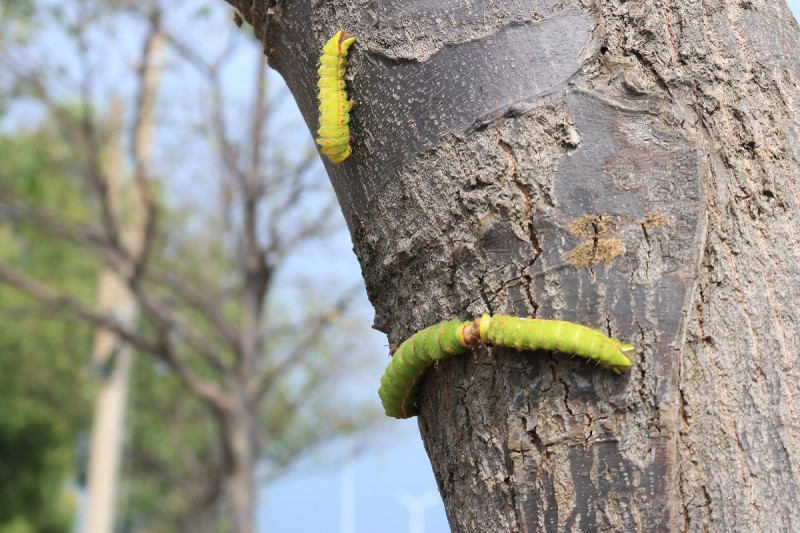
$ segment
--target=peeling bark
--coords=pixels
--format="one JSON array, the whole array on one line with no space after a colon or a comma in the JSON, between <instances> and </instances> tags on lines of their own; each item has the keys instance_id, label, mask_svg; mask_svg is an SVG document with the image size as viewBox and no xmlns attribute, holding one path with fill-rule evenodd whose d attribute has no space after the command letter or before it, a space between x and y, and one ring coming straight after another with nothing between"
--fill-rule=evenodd
<instances>
[{"instance_id":1,"label":"peeling bark","mask_svg":"<svg viewBox=\"0 0 800 533\"><path fill-rule=\"evenodd\" d=\"M351 62L353 156L341 166L326 165L349 225L380 328L395 342L436 321L488 312L565 319L596 327L637 345L638 355L630 376L616 377L560 355L532 354L528 357L496 349L445 362L429 373L422 390L420 426L453 531L525 531L800 530L800 424L798 420L800 328L800 30L784 2L772 0L554 1L434 2L430 0L324 2L276 0L237 6L263 39L269 61L285 77L312 131L316 129L315 62L321 42L343 27L357 36Z\"/></svg>"}]
</instances>

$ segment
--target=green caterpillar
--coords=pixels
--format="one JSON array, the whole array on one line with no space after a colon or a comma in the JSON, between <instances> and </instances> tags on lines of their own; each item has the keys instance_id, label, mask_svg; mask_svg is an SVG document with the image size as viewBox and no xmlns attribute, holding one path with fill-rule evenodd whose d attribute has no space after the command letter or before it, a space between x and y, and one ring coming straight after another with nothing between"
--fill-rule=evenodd
<instances>
[{"instance_id":1,"label":"green caterpillar","mask_svg":"<svg viewBox=\"0 0 800 533\"><path fill-rule=\"evenodd\" d=\"M316 143L321 146L323 153L334 163L341 163L351 155L349 123L349 112L353 106L353 101L348 99L346 89L346 83L344 78L347 66L347 56L349 47L356 41L355 37L346 31L340 30L324 45L320 59L318 89L319 109L320 113L318 135Z\"/></svg>"},{"instance_id":2,"label":"green caterpillar","mask_svg":"<svg viewBox=\"0 0 800 533\"><path fill-rule=\"evenodd\" d=\"M418 411L416 400L422 377L429 366L436 361L463 353L480 343L513 348L520 350L547 350L576 355L590 359L618 374L626 373L631 367L634 347L607 336L597 330L566 321L520 318L503 315L492 316L486 314L472 322L453 320L431 326L415 334L401 344L384 372L378 392L387 416L398 418L408 418L416 415Z\"/></svg>"}]
</instances>

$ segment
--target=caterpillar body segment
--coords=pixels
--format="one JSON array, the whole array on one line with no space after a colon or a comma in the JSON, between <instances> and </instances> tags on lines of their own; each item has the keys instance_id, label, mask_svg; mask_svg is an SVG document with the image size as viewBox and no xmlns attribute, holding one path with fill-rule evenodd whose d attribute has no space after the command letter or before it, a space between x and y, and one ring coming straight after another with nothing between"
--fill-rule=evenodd
<instances>
[{"instance_id":1,"label":"caterpillar body segment","mask_svg":"<svg viewBox=\"0 0 800 533\"><path fill-rule=\"evenodd\" d=\"M403 342L396 352L381 379L379 394L387 415L397 418L408 418L417 414L416 398L423 374L429 366L437 360L448 358L468 351L469 347L463 342L462 330L471 323L452 320L434 325L420 331Z\"/></svg>"},{"instance_id":2,"label":"caterpillar body segment","mask_svg":"<svg viewBox=\"0 0 800 533\"><path fill-rule=\"evenodd\" d=\"M494 345L514 348L518 350L545 350L571 354L590 359L618 374L626 373L631 368L631 360L634 350L633 345L623 344L617 339L610 338L597 330L567 321L521 318L504 315L489 317L489 322L486 337L481 336L483 341Z\"/></svg>"},{"instance_id":3,"label":"caterpillar body segment","mask_svg":"<svg viewBox=\"0 0 800 533\"><path fill-rule=\"evenodd\" d=\"M600 331L567 321L519 318L506 315L492 316L486 314L472 322L448 321L431 326L415 334L401 344L386 369L378 392L387 415L396 418L408 418L419 413L416 401L422 377L429 366L436 361L464 353L479 343L525 350L547 350L576 355L592 360L618 374L626 372L630 369L634 350L633 346L608 337Z\"/></svg>"},{"instance_id":4,"label":"caterpillar body segment","mask_svg":"<svg viewBox=\"0 0 800 533\"><path fill-rule=\"evenodd\" d=\"M345 31L340 30L324 44L320 60L318 88L319 108L320 113L318 135L316 142L321 148L322 152L334 163L342 163L351 153L349 124L350 118L349 113L353 106L353 101L348 99L345 78L348 49L356 41L355 36Z\"/></svg>"}]
</instances>

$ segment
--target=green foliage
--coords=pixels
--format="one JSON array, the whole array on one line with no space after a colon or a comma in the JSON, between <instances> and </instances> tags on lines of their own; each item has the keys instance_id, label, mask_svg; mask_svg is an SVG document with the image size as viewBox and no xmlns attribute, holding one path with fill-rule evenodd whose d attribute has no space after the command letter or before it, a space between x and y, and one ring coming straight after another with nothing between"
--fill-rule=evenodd
<instances>
[{"instance_id":1,"label":"green foliage","mask_svg":"<svg viewBox=\"0 0 800 533\"><path fill-rule=\"evenodd\" d=\"M36 302L0 283L0 323L13 325L0 330L0 458L0 533L35 532L69 532L75 509L74 495L67 490L68 481L74 478L77 465L76 442L88 425L90 381L86 365L92 335L89 328L46 315ZM54 162L67 154L58 154L51 136L43 132L11 138L0 138L0 183L17 195L66 211L76 218L86 215L80 193ZM67 288L89 298L97 270L96 261L75 249L44 235L35 227L22 224L14 218L13 211L0 211L0 259L58 288Z\"/></svg>"},{"instance_id":2,"label":"green foliage","mask_svg":"<svg viewBox=\"0 0 800 533\"><path fill-rule=\"evenodd\" d=\"M9 410L0 414L0 456L10 459L0 463L0 533L6 533L26 531L48 533L67 532L71 530L71 522L74 505L65 491L64 483L70 474L72 460L68 427L51 413L33 406L34 410L18 410L12 405Z\"/></svg>"},{"instance_id":3,"label":"green foliage","mask_svg":"<svg viewBox=\"0 0 800 533\"><path fill-rule=\"evenodd\" d=\"M0 13L4 20L11 20L15 19L20 20L28 19L33 16L34 12L33 2L30 0L0 0Z\"/></svg>"},{"instance_id":4,"label":"green foliage","mask_svg":"<svg viewBox=\"0 0 800 533\"><path fill-rule=\"evenodd\" d=\"M202 513L204 501L209 498L222 458L219 449L219 439L215 421L206 407L189 395L174 374L163 365L144 356L135 359L127 424L125 461L123 468L123 504L121 520L129 526L145 526L153 533L178 531L186 522L202 518L194 515Z\"/></svg>"}]
</instances>

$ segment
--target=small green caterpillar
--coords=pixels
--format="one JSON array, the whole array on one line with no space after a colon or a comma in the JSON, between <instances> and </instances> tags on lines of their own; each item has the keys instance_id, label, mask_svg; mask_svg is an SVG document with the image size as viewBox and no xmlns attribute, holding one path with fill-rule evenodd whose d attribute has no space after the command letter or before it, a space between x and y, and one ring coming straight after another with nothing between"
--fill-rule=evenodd
<instances>
[{"instance_id":1,"label":"small green caterpillar","mask_svg":"<svg viewBox=\"0 0 800 533\"><path fill-rule=\"evenodd\" d=\"M520 318L503 315L492 316L485 314L473 322L464 322L453 320L431 326L415 334L401 344L384 372L378 392L387 416L398 418L410 418L418 413L416 400L422 377L429 366L436 361L464 353L479 343L514 348L518 350L547 350L576 355L590 359L618 374L626 373L630 369L635 347L606 336L600 331L566 321Z\"/></svg>"},{"instance_id":2,"label":"small green caterpillar","mask_svg":"<svg viewBox=\"0 0 800 533\"><path fill-rule=\"evenodd\" d=\"M334 163L341 163L351 155L349 123L349 112L353 106L353 101L348 99L346 89L346 83L344 78L347 66L347 56L349 47L356 41L355 37L346 31L340 30L324 45L320 59L318 89L319 109L320 113L318 135L316 143L321 146L324 154Z\"/></svg>"}]
</instances>

